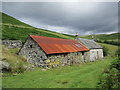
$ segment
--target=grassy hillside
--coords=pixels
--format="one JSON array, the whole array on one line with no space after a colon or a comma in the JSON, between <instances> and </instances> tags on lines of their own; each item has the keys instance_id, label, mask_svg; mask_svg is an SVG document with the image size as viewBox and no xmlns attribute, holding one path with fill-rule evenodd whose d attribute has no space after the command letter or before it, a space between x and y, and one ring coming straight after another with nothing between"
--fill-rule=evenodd
<instances>
[{"instance_id":1,"label":"grassy hillside","mask_svg":"<svg viewBox=\"0 0 120 90\"><path fill-rule=\"evenodd\" d=\"M42 70L41 68L37 68L35 71L27 72L21 74L16 76L13 76L3 77L3 88L94 88L96 87L100 77L105 68L107 68L110 64L113 60L114 62L115 53L118 48L119 47L111 45L105 44L101 44L102 46L106 46L108 49L109 55L110 53L109 57L105 57L104 60L99 60L94 62L84 63L79 65L73 66L67 66L61 67L50 69L46 71L47 70Z\"/></svg>"},{"instance_id":2,"label":"grassy hillside","mask_svg":"<svg viewBox=\"0 0 120 90\"><path fill-rule=\"evenodd\" d=\"M36 28L26 24L14 18L3 13L2 14L2 39L15 40L20 40L24 41L28 36L29 35L37 35L50 37L61 38L68 39L72 39L75 37L71 35L63 34L47 30L41 29Z\"/></svg>"},{"instance_id":3,"label":"grassy hillside","mask_svg":"<svg viewBox=\"0 0 120 90\"><path fill-rule=\"evenodd\" d=\"M24 23L14 18L3 13L2 14L2 23L8 24L19 25L28 27L32 27L31 26ZM1 13L1 12L0 11L0 13Z\"/></svg>"},{"instance_id":4,"label":"grassy hillside","mask_svg":"<svg viewBox=\"0 0 120 90\"><path fill-rule=\"evenodd\" d=\"M118 39L120 39L119 35L120 37L120 33L115 33L111 34L102 34L92 35L82 36L79 38L91 39L95 38L93 39L98 42L103 43L114 45L120 46L120 40Z\"/></svg>"},{"instance_id":5,"label":"grassy hillside","mask_svg":"<svg viewBox=\"0 0 120 90\"><path fill-rule=\"evenodd\" d=\"M120 37L120 33L114 33L112 34L101 34L93 35L81 36L81 38L92 39L92 37L93 37L100 40L116 40L120 39L119 35Z\"/></svg>"}]
</instances>

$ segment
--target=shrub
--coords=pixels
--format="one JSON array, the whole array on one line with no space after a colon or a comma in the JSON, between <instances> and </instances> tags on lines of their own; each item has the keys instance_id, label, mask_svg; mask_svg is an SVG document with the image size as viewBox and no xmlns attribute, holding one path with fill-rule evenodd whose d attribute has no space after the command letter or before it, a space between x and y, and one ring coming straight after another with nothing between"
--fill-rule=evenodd
<instances>
[{"instance_id":1,"label":"shrub","mask_svg":"<svg viewBox=\"0 0 120 90\"><path fill-rule=\"evenodd\" d=\"M108 90L112 88L120 88L120 59L118 58L116 59L115 59L107 69L105 69L103 73L101 78L100 79L99 84L98 82L98 87L108 89Z\"/></svg>"},{"instance_id":2,"label":"shrub","mask_svg":"<svg viewBox=\"0 0 120 90\"><path fill-rule=\"evenodd\" d=\"M110 69L115 68L120 71L120 58L117 58L117 60L113 61L111 65L110 64Z\"/></svg>"}]
</instances>

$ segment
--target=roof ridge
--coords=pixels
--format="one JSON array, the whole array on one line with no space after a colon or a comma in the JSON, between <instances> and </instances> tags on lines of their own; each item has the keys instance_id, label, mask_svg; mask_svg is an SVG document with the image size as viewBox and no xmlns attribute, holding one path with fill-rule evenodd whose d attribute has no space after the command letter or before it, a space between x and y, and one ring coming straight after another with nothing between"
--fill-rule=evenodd
<instances>
[{"instance_id":1,"label":"roof ridge","mask_svg":"<svg viewBox=\"0 0 120 90\"><path fill-rule=\"evenodd\" d=\"M75 40L73 39L67 39L59 38L49 37L36 35L29 35L30 37L33 36L41 37L46 38L56 39L67 40Z\"/></svg>"}]
</instances>

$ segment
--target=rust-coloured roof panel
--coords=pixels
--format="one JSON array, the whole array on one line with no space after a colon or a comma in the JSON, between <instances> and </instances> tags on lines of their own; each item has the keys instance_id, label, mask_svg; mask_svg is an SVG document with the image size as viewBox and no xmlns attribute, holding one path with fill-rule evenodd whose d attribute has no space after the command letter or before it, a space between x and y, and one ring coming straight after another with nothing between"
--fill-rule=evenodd
<instances>
[{"instance_id":1,"label":"rust-coloured roof panel","mask_svg":"<svg viewBox=\"0 0 120 90\"><path fill-rule=\"evenodd\" d=\"M47 37L32 35L29 36L38 43L38 44L46 53L47 54L62 53L76 52L81 51L87 51L90 50L81 43L76 41L77 40L65 39L55 38Z\"/></svg>"}]
</instances>

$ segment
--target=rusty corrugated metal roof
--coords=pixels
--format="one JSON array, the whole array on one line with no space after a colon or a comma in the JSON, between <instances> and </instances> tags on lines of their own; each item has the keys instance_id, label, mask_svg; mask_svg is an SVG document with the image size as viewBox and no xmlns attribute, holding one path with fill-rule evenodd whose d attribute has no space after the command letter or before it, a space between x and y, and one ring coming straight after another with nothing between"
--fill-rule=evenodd
<instances>
[{"instance_id":1,"label":"rusty corrugated metal roof","mask_svg":"<svg viewBox=\"0 0 120 90\"><path fill-rule=\"evenodd\" d=\"M42 36L30 35L31 38L36 41L39 45L46 53L47 54L62 53L76 52L81 51L88 51L89 49L79 42L75 41L77 40L65 39L56 38L46 37Z\"/></svg>"}]
</instances>

